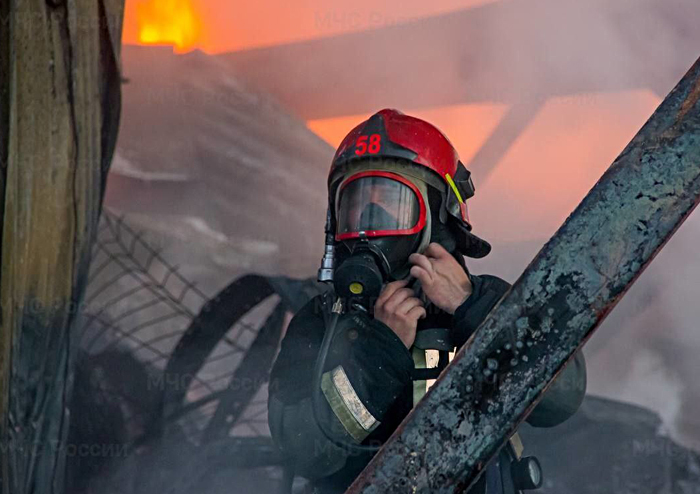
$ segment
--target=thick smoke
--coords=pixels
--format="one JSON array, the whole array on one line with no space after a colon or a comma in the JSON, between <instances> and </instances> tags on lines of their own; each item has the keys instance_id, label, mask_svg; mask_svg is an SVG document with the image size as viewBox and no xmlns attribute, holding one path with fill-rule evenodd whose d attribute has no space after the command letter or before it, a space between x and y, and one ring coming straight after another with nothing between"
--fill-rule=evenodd
<instances>
[{"instance_id":1,"label":"thick smoke","mask_svg":"<svg viewBox=\"0 0 700 494\"><path fill-rule=\"evenodd\" d=\"M476 231L494 244L493 254L481 261L469 261L473 272L497 274L513 283L698 55L700 6L695 0L509 0L460 9L480 2L454 0L427 16L420 3L391 1L378 10L369 3L304 4L306 32L295 31L284 5L254 26L267 25L267 42L229 44L235 47L281 43L268 48L210 55L199 53L173 55L166 49L131 47L124 48L124 110L119 144L107 195L107 206L127 213L135 228L160 239L163 255L211 296L237 276L252 272L313 277L322 252L326 173L336 140L369 113L391 106L428 119L447 132L474 173L477 191L470 208ZM685 444L700 447L700 422L694 412L700 408L700 333L696 326L700 316L695 279L700 278L696 244L700 234L700 218L693 214L585 346L591 393L643 405L659 413L670 436ZM174 443L143 457L146 465L165 465L169 478L151 480L206 492L230 492L233 483L244 492L267 489L266 480L226 474L225 453L216 454L217 475L197 483L196 452ZM219 52L229 38L252 34L207 24L208 50ZM115 463L105 476L133 485L132 492L152 490L147 478L140 484ZM253 8L212 0L197 2L206 24L212 12ZM332 22L361 22L328 29L328 13ZM330 142L323 141L306 128L306 123Z\"/></svg>"}]
</instances>

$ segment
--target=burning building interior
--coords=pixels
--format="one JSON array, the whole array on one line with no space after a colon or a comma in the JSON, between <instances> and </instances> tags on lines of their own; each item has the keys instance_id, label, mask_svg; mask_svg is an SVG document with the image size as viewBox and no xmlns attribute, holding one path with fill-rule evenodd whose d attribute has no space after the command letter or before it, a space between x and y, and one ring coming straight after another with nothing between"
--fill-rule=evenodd
<instances>
[{"instance_id":1,"label":"burning building interior","mask_svg":"<svg viewBox=\"0 0 700 494\"><path fill-rule=\"evenodd\" d=\"M116 140L89 243L78 308L67 326L69 357L62 365L67 377L43 385L64 392L65 428L46 428L27 448L12 448L31 413L21 414L21 391L33 373L23 374L17 336L3 370L4 406L3 493L244 493L313 492L306 478L288 476L288 460L272 439L268 419L270 373L292 317L314 297L329 290L315 279L324 251L328 173L335 151L349 130L383 108L395 108L432 123L448 135L477 187L468 209L475 231L493 246L488 257L466 260L470 273L497 275L515 287L495 310L502 318L524 291L545 257L560 266L559 240L587 209L591 195L605 186L613 168L622 170L637 148L660 161L667 145L680 162L662 173L689 206L672 205L649 228L635 262L624 249L609 252L599 271L608 284L596 291L594 323L578 322L576 342L562 362L581 344L587 368L586 397L572 418L548 430L524 424L518 429L526 454L537 457L543 473L539 493L700 493L700 341L698 296L700 219L691 212L698 199L692 186L681 190L680 168L700 163L700 68L693 64L700 54L700 4L693 0L447 0L436 5L415 1L366 2L242 3L217 0L126 0L117 60L120 99L100 102L107 109L122 108ZM424 430L418 409L352 488L352 492L464 492L467 472L478 468L462 454L419 454L426 477L413 473L399 447L415 446L401 435ZM7 90L17 78L0 83L0 125L10 121L15 101ZM421 410L434 406L455 369L470 358L468 353L447 369ZM13 252L2 245L2 291L13 289L6 275ZM3 163L12 163L12 134L0 130ZM66 30L77 29L64 2L56 2L49 15L66 17ZM0 33L0 45L19 43L21 27ZM404 475L381 477L398 457ZM439 463L459 469L465 476L439 475ZM663 127L667 113L673 113L679 137ZM17 27L13 0L0 13ZM115 36L108 16L96 36ZM501 411L506 429L522 419ZM41 466L45 455L58 457L49 472ZM12 213L12 193L4 193L5 215ZM10 72L11 58L3 48L0 64ZM99 0L102 14L120 1ZM536 385L547 385L544 363ZM619 231L630 212L621 207ZM690 135L684 147L668 142ZM381 487L392 478L397 490ZM630 279L616 278L624 266ZM483 442L504 443L507 435ZM2 185L13 183L7 171Z\"/></svg>"}]
</instances>

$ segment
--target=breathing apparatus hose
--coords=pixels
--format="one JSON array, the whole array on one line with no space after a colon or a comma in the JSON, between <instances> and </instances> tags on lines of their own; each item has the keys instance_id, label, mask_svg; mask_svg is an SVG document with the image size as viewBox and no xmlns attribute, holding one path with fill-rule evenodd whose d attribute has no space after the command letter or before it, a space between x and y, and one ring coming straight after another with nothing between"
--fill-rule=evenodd
<instances>
[{"instance_id":1,"label":"breathing apparatus hose","mask_svg":"<svg viewBox=\"0 0 700 494\"><path fill-rule=\"evenodd\" d=\"M337 299L332 308L331 315L326 324L326 328L319 353L314 366L312 385L312 405L313 417L318 427L327 440L336 446L342 449L358 453L375 452L379 450L381 446L369 446L356 444L348 441L345 441L334 438L325 428L319 416L319 410L322 405L321 388L321 384L323 372L328 355L331 343L335 336L338 320L342 310L341 299Z\"/></svg>"}]
</instances>

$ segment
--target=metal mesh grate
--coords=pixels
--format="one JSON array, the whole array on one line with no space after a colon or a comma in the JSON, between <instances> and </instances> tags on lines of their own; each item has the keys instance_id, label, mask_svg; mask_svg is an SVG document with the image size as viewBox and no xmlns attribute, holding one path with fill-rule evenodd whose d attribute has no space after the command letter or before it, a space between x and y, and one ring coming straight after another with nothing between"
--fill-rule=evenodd
<instances>
[{"instance_id":1,"label":"metal mesh grate","mask_svg":"<svg viewBox=\"0 0 700 494\"><path fill-rule=\"evenodd\" d=\"M153 395L174 387L184 392L182 402L170 408L163 420L177 421L191 441L197 442L217 409L222 395L246 386L255 386L257 390L245 411L228 427L232 435L250 436L268 435L265 404L267 398L265 382L231 382L234 374L259 333L261 326L280 303L279 296L271 295L250 309L223 334L195 372L164 375L178 343L206 304L213 302L197 285L184 277L175 265L170 264L157 249L148 242L143 232L136 231L128 224L128 219L105 210L102 215L94 249L88 285L78 334L81 351L93 358L117 350L131 355L144 366L148 379L145 389ZM138 396L137 387L130 389L103 385L95 390L101 393L119 393L122 400L133 405L124 407L126 421L136 420L134 414L152 412L144 403L154 398Z\"/></svg>"}]
</instances>

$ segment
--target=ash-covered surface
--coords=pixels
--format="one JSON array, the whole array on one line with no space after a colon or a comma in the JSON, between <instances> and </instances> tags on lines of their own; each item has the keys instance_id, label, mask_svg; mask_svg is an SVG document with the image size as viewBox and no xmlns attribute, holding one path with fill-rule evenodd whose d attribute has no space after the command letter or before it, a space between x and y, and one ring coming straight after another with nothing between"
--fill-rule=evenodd
<instances>
[{"instance_id":1,"label":"ash-covered surface","mask_svg":"<svg viewBox=\"0 0 700 494\"><path fill-rule=\"evenodd\" d=\"M189 493L195 490L203 494L244 493L255 491L262 494L275 492L281 474L279 453L267 436L229 436L227 426L221 426L212 440L198 444L177 422L170 425L167 435L157 440L139 441L153 421L158 408L154 384L163 378L162 372L140 361L128 349L116 348L92 357L82 352L78 355L75 391L71 405L73 419L67 445L68 467L67 493L76 494L145 494L154 492Z\"/></svg>"},{"instance_id":2,"label":"ash-covered surface","mask_svg":"<svg viewBox=\"0 0 700 494\"><path fill-rule=\"evenodd\" d=\"M168 250L168 259L181 266L185 273L205 287L220 288L234 277L249 272L306 276L313 272L322 253L326 205L326 179L334 149L307 128L303 121L291 115L272 99L248 86L221 60L197 51L175 56L170 48L125 46L122 52L123 76L128 80L122 85L123 97L122 120L116 154L108 182L105 204L115 212L129 213L131 225L161 237L160 243Z\"/></svg>"},{"instance_id":3,"label":"ash-covered surface","mask_svg":"<svg viewBox=\"0 0 700 494\"><path fill-rule=\"evenodd\" d=\"M524 456L535 456L541 461L544 477L543 487L536 492L543 494L599 494L604 493L627 494L700 494L700 454L679 445L669 438L658 415L639 407L597 397L587 396L578 412L569 420L552 429L538 429L525 425L520 430L525 449Z\"/></svg>"}]
</instances>

